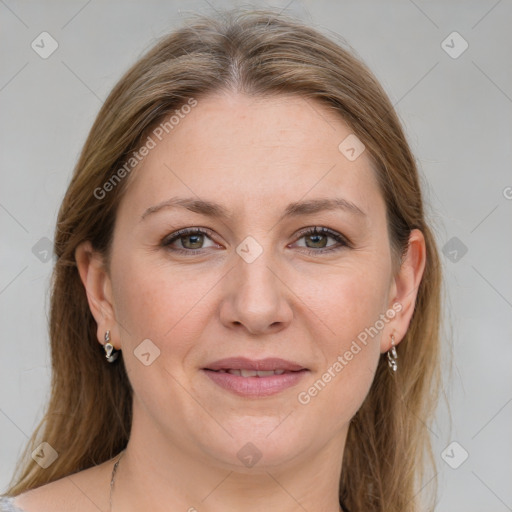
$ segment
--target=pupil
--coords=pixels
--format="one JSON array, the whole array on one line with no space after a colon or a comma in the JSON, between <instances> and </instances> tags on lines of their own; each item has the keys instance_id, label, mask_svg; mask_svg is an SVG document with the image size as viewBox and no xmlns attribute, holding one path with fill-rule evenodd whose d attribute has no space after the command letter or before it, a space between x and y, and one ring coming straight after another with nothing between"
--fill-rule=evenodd
<instances>
[{"instance_id":1,"label":"pupil","mask_svg":"<svg viewBox=\"0 0 512 512\"><path fill-rule=\"evenodd\" d=\"M197 244L201 242L201 237L204 235L200 235L188 235L184 238L188 239L192 239L193 241L191 242L193 246L194 245ZM197 247L193 247L191 248L195 248ZM194 239L196 240L193 240Z\"/></svg>"},{"instance_id":2,"label":"pupil","mask_svg":"<svg viewBox=\"0 0 512 512\"><path fill-rule=\"evenodd\" d=\"M323 237L324 239L326 238L325 235L321 234L316 234L314 235L310 235L310 238L314 239L315 238ZM325 247L325 243L320 246L321 248ZM314 241L313 243L318 243L318 241L316 242ZM325 242L325 239L324 241Z\"/></svg>"}]
</instances>

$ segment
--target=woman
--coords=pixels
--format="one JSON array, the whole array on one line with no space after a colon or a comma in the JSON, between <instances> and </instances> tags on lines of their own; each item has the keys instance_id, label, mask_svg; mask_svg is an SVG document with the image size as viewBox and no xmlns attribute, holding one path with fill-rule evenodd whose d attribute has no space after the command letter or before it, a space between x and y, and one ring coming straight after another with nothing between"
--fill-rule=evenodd
<instances>
[{"instance_id":1,"label":"woman","mask_svg":"<svg viewBox=\"0 0 512 512\"><path fill-rule=\"evenodd\" d=\"M50 319L53 376L51 400L3 503L5 510L45 511L80 510L296 511L409 511L428 509L423 479L427 461L433 464L427 427L437 399L441 276L435 240L425 218L416 165L391 102L368 69L344 49L314 29L270 11L234 11L217 18L202 17L166 37L129 70L112 91L94 123L61 207L54 239L56 253Z\"/></svg>"}]
</instances>

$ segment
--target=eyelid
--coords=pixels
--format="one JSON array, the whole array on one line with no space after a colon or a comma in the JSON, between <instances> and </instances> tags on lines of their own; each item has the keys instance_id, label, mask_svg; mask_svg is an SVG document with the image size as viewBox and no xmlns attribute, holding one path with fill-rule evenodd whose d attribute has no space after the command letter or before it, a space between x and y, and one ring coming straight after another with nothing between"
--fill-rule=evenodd
<instances>
[{"instance_id":1,"label":"eyelid","mask_svg":"<svg viewBox=\"0 0 512 512\"><path fill-rule=\"evenodd\" d=\"M346 236L339 232L326 227L320 226L311 226L306 228L301 229L295 236L301 238L306 235L320 234L329 236L335 239L339 242L343 243L347 246L352 247L352 243Z\"/></svg>"},{"instance_id":2,"label":"eyelid","mask_svg":"<svg viewBox=\"0 0 512 512\"><path fill-rule=\"evenodd\" d=\"M168 246L172 243L180 238L188 235L201 234L206 235L210 238L213 238L213 231L208 228L202 227L190 227L188 228L183 228L173 232L163 238L161 244L164 246ZM194 250L189 250L186 252L191 252ZM200 248L196 251L201 250Z\"/></svg>"}]
</instances>

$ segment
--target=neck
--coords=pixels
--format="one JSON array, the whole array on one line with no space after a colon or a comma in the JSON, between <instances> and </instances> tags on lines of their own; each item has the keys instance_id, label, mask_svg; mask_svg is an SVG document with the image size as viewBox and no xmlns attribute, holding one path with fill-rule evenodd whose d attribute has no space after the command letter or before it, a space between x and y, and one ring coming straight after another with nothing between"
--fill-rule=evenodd
<instances>
[{"instance_id":1,"label":"neck","mask_svg":"<svg viewBox=\"0 0 512 512\"><path fill-rule=\"evenodd\" d=\"M129 512L150 509L155 512L174 510L182 510L190 512L225 512L229 510L242 510L249 512L268 510L279 510L283 512L310 510L325 512L340 512L338 492L343 448L346 432L330 442L316 455L306 454L287 464L269 467L255 465L251 469L233 467L204 458L200 459L183 448L183 443L175 443L134 413L130 440L124 453L116 469L112 497L112 512Z\"/></svg>"}]
</instances>

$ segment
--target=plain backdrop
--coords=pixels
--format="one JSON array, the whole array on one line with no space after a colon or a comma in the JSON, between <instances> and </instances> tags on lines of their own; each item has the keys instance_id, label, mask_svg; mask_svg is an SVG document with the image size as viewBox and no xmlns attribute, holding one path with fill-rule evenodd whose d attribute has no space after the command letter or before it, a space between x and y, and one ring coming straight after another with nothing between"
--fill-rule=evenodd
<instances>
[{"instance_id":1,"label":"plain backdrop","mask_svg":"<svg viewBox=\"0 0 512 512\"><path fill-rule=\"evenodd\" d=\"M429 216L441 250L446 281L445 363L453 345L453 372L445 365L451 420L446 407L441 407L431 432L440 481L438 512L504 512L512 510L512 393L512 113L512 4L510 0L450 1L289 1L270 4L255 2L250 5L278 7L329 34L345 39L381 81L397 110L419 164ZM125 70L162 35L181 24L188 12L210 13L217 9L236 6L237 2L169 1L122 2L93 0L28 2L0 0L0 173L0 219L1 233L0 302L2 332L0 370L0 492L5 490L20 451L40 419L49 394L50 370L47 325L49 279L53 262L49 252L58 208L87 134L104 99ZM45 59L33 47L46 31L59 46Z\"/></svg>"}]
</instances>

